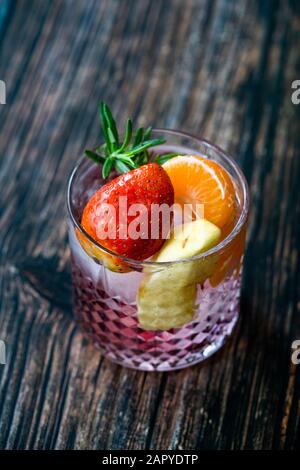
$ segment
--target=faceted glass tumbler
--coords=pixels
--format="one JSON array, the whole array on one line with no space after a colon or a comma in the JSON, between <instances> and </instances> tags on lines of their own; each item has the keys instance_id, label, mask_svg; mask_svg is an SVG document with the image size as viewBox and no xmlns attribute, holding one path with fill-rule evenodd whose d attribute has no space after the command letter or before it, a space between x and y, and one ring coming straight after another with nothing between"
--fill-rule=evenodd
<instances>
[{"instance_id":1,"label":"faceted glass tumbler","mask_svg":"<svg viewBox=\"0 0 300 470\"><path fill-rule=\"evenodd\" d=\"M193 318L183 326L166 330L144 330L139 321L137 307L137 296L141 283L149 274L169 269L172 263L157 263L149 261L140 262L128 259L124 259L128 268L127 272L113 272L100 261L93 253L102 252L113 257L113 254L91 239L81 226L80 222L83 210L90 197L104 184L99 167L84 157L73 171L69 179L67 199L73 287L73 308L75 317L83 332L88 336L107 358L126 367L150 371L164 371L182 368L199 362L207 358L220 348L231 333L238 319L244 249L249 207L249 193L247 184L243 174L234 160L218 147L206 141L179 131L160 129L155 129L152 135L164 137L168 143L155 148L158 153L175 152L179 154L201 155L218 163L229 172L234 184L238 211L235 226L219 244L206 252L191 259L174 263L201 263L211 259L216 265L214 272L205 282L197 284ZM166 283L162 288L168 290L167 295L171 295L180 302L180 289L176 289L176 283L170 284ZM86 250L82 240L88 240L89 246L93 246L94 250Z\"/></svg>"}]
</instances>

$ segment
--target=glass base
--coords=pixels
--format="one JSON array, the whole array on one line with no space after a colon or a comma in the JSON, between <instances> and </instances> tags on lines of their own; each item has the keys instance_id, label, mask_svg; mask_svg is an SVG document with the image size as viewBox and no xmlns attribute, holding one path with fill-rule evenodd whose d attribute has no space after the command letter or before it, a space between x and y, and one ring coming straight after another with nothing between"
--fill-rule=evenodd
<instances>
[{"instance_id":1,"label":"glass base","mask_svg":"<svg viewBox=\"0 0 300 470\"><path fill-rule=\"evenodd\" d=\"M235 272L216 287L211 287L208 281L202 286L198 285L195 317L193 321L179 328L162 331L148 331L141 328L138 319L136 305L108 292L100 282L95 283L73 260L73 291L74 311L76 319L82 329L107 358L126 367L147 371L170 371L190 366L204 360L217 351L231 334L239 316L240 276Z\"/></svg>"},{"instance_id":2,"label":"glass base","mask_svg":"<svg viewBox=\"0 0 300 470\"><path fill-rule=\"evenodd\" d=\"M136 356L132 358L127 356L122 359L119 356L112 353L107 353L96 343L94 343L95 347L103 353L105 357L112 362L127 368L143 371L154 372L164 372L173 371L189 367L205 361L223 347L229 338L237 323L238 317L236 317L231 323L231 331L227 335L220 338L211 344L196 353L188 354L186 358L180 359L174 361L173 357L157 364L153 363L153 359L147 362L146 361L139 363Z\"/></svg>"}]
</instances>

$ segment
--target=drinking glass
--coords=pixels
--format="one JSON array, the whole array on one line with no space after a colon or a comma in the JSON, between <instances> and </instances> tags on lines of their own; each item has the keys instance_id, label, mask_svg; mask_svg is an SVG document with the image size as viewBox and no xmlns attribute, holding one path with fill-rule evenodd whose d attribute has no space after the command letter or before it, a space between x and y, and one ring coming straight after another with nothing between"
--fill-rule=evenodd
<instances>
[{"instance_id":1,"label":"drinking glass","mask_svg":"<svg viewBox=\"0 0 300 470\"><path fill-rule=\"evenodd\" d=\"M164 263L123 259L128 269L124 272L113 272L93 254L100 252L113 258L114 254L95 241L85 232L80 223L83 210L90 197L104 184L99 166L84 157L74 169L69 180L67 198L73 289L73 308L75 317L83 332L88 336L107 358L126 367L150 371L163 371L179 369L202 361L210 356L220 348L231 334L239 316L239 305L246 230L249 208L249 191L244 175L235 161L218 147L207 141L179 131L164 129L155 129L152 137L164 137L168 143L155 148L157 153L175 152L179 154L199 155L215 161L228 171L234 185L237 210L237 216L234 226L230 232L226 234L220 243L206 252L187 260ZM164 279L164 270L172 269L174 263L205 263L210 261L214 263L215 268L210 277L200 284L196 284L196 292L193 319L181 327L164 330L145 330L139 322L137 303L137 296L141 283L145 281L145 277L159 271ZM162 283L161 287L180 301L176 283ZM84 239L92 249L87 249Z\"/></svg>"}]
</instances>

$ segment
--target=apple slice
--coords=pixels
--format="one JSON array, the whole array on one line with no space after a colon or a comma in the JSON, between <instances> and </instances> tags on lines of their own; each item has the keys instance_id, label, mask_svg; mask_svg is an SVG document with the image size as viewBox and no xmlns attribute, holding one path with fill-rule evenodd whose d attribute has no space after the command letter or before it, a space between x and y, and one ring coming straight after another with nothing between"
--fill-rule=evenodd
<instances>
[{"instance_id":1,"label":"apple slice","mask_svg":"<svg viewBox=\"0 0 300 470\"><path fill-rule=\"evenodd\" d=\"M217 260L215 255L198 260L184 261L208 250L219 242L221 235L221 229L205 219L199 219L175 228L170 237L156 256L154 262L172 262L172 264L163 266L156 271L146 274L140 285L137 298L138 314L140 325L147 330L166 330L172 328L177 328L189 322L193 319L196 309L195 301L196 297L196 283L202 283L211 276Z\"/></svg>"}]
</instances>

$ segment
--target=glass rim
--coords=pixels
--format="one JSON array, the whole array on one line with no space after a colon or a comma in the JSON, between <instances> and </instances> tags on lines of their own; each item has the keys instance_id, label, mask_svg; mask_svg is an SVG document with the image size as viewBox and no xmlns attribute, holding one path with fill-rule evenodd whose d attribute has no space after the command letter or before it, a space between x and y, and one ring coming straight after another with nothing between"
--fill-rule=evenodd
<instances>
[{"instance_id":1,"label":"glass rim","mask_svg":"<svg viewBox=\"0 0 300 470\"><path fill-rule=\"evenodd\" d=\"M205 139L196 136L190 133L174 129L162 128L152 128L155 133L166 133L192 139L219 153L226 162L233 168L237 175L242 188L243 198L243 203L241 212L234 226L227 236L216 245L208 250L193 257L178 260L161 262L142 260L135 260L124 256L110 250L93 239L77 221L72 211L71 202L71 194L72 184L75 177L82 164L86 161L86 157L82 156L78 161L71 173L68 180L67 191L67 210L72 222L81 233L95 246L107 254L118 258L127 264L142 267L160 267L183 263L190 262L206 258L223 250L238 234L242 229L247 221L249 212L250 200L250 196L248 184L243 172L237 162L226 152L220 147Z\"/></svg>"}]
</instances>

